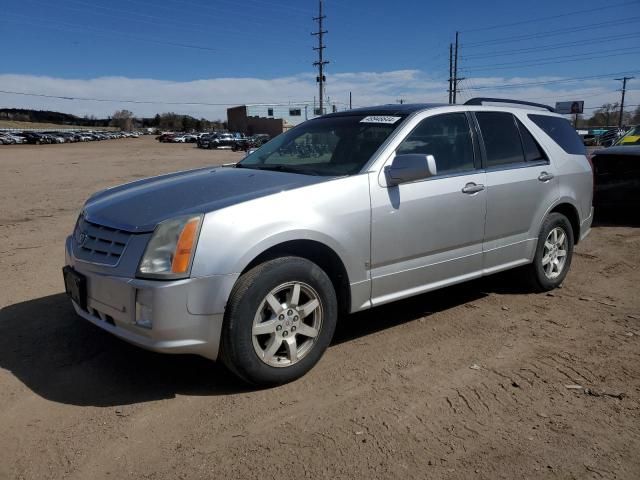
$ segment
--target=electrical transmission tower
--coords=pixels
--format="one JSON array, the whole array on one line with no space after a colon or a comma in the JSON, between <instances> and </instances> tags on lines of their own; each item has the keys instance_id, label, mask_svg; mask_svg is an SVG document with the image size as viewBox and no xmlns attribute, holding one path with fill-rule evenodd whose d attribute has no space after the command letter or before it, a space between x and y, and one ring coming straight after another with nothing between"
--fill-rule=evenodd
<instances>
[{"instance_id":1,"label":"electrical transmission tower","mask_svg":"<svg viewBox=\"0 0 640 480\"><path fill-rule=\"evenodd\" d=\"M318 17L314 17L313 20L318 22L318 31L311 34L318 37L318 46L313 48L314 50L318 52L318 60L312 64L318 68L317 82L319 85L319 109L320 115L324 114L324 109L323 105L324 101L324 84L326 80L324 73L324 66L330 62L324 59L324 50L326 47L323 42L324 34L329 33L325 30L323 30L323 21L326 17L323 13L323 1L319 0L319 13Z\"/></svg>"}]
</instances>

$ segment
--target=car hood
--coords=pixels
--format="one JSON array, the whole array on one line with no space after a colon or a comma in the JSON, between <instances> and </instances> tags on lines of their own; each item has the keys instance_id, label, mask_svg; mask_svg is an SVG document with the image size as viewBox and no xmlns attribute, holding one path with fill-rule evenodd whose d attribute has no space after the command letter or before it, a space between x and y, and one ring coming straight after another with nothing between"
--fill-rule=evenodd
<instances>
[{"instance_id":1,"label":"car hood","mask_svg":"<svg viewBox=\"0 0 640 480\"><path fill-rule=\"evenodd\" d=\"M160 221L182 215L210 212L236 204L268 195L326 181L332 177L315 176L262 170L221 167L217 168L208 168L174 173L137 181L105 190L94 195L88 199L82 211L87 221L134 233L151 232Z\"/></svg>"}]
</instances>

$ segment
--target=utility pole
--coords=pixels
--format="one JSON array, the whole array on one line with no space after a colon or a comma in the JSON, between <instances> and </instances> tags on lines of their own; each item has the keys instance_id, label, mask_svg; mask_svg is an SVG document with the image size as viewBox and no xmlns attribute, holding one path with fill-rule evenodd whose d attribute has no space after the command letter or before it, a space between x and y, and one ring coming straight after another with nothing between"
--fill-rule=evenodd
<instances>
[{"instance_id":1,"label":"utility pole","mask_svg":"<svg viewBox=\"0 0 640 480\"><path fill-rule=\"evenodd\" d=\"M319 85L319 107L320 115L324 114L323 106L324 96L324 84L326 79L324 75L324 66L330 62L323 59L323 52L326 47L323 42L323 38L324 34L329 33L325 30L323 30L323 21L326 17L323 13L323 0L319 0L319 13L318 17L314 17L313 20L318 22L318 32L312 32L313 35L318 37L318 47L314 47L313 49L318 52L318 60L312 64L318 68L318 72L317 81Z\"/></svg>"},{"instance_id":2,"label":"utility pole","mask_svg":"<svg viewBox=\"0 0 640 480\"><path fill-rule=\"evenodd\" d=\"M454 60L453 74L452 97L452 103L455 104L457 103L458 83L466 78L462 77L458 77L458 60L459 38L459 33L460 32L456 31L455 39Z\"/></svg>"},{"instance_id":3,"label":"utility pole","mask_svg":"<svg viewBox=\"0 0 640 480\"><path fill-rule=\"evenodd\" d=\"M350 90L349 95L349 108L351 111L352 107L352 93Z\"/></svg>"},{"instance_id":4,"label":"utility pole","mask_svg":"<svg viewBox=\"0 0 640 480\"><path fill-rule=\"evenodd\" d=\"M448 92L448 104L453 104L452 100L453 88L452 89L453 81L453 44L450 43L449 48L449 76L448 81L449 85Z\"/></svg>"},{"instance_id":5,"label":"utility pole","mask_svg":"<svg viewBox=\"0 0 640 480\"><path fill-rule=\"evenodd\" d=\"M622 93L620 107L619 116L619 120L618 124L619 128L621 128L623 123L624 103L625 99L626 87L627 80L633 79L636 77L628 77L626 76L622 78L616 78L615 80L624 82L623 83L622 88Z\"/></svg>"},{"instance_id":6,"label":"utility pole","mask_svg":"<svg viewBox=\"0 0 640 480\"><path fill-rule=\"evenodd\" d=\"M404 99L400 98L398 100L397 98L397 102L400 104L403 104L404 103Z\"/></svg>"}]
</instances>

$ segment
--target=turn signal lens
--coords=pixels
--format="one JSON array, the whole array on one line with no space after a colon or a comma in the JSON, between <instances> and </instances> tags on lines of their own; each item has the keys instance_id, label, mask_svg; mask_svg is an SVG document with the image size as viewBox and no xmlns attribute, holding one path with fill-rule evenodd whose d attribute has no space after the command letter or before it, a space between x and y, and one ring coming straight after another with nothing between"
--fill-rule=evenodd
<instances>
[{"instance_id":1,"label":"turn signal lens","mask_svg":"<svg viewBox=\"0 0 640 480\"><path fill-rule=\"evenodd\" d=\"M192 219L185 224L179 237L176 247L171 267L171 271L176 274L181 274L186 273L189 267L192 251L195 245L196 234L200 220L200 218L198 217Z\"/></svg>"}]
</instances>

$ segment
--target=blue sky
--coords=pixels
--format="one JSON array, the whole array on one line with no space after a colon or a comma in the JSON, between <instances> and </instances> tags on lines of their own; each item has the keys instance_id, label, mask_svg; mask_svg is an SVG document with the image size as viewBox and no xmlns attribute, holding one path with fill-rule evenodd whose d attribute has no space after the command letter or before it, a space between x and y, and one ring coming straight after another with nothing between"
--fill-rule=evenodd
<instances>
[{"instance_id":1,"label":"blue sky","mask_svg":"<svg viewBox=\"0 0 640 480\"><path fill-rule=\"evenodd\" d=\"M0 90L60 95L128 99L187 101L231 102L311 100L314 88L312 17L316 12L317 0L210 0L23 0L4 5L0 23L0 42L4 46ZM461 99L478 94L499 94L501 89L471 89L516 82L523 83L640 70L640 0L583 1L483 2L462 0L457 2L325 0L327 57L329 61L327 95L345 103L352 88L356 102L393 101L398 97L411 101L434 100L446 101L446 79L448 75L448 45L457 30L461 31L461 69L463 76ZM608 78L572 83L555 83L509 91L518 95L537 95L541 101L556 94L591 96L587 104L615 100L617 83ZM79 113L112 111L116 103L68 101L0 94L0 103L8 106L35 105ZM182 106L173 109L211 117L222 115L223 109ZM165 105L130 106L141 114L169 110ZM640 74L635 87L630 83L629 104L640 101Z\"/></svg>"}]
</instances>

